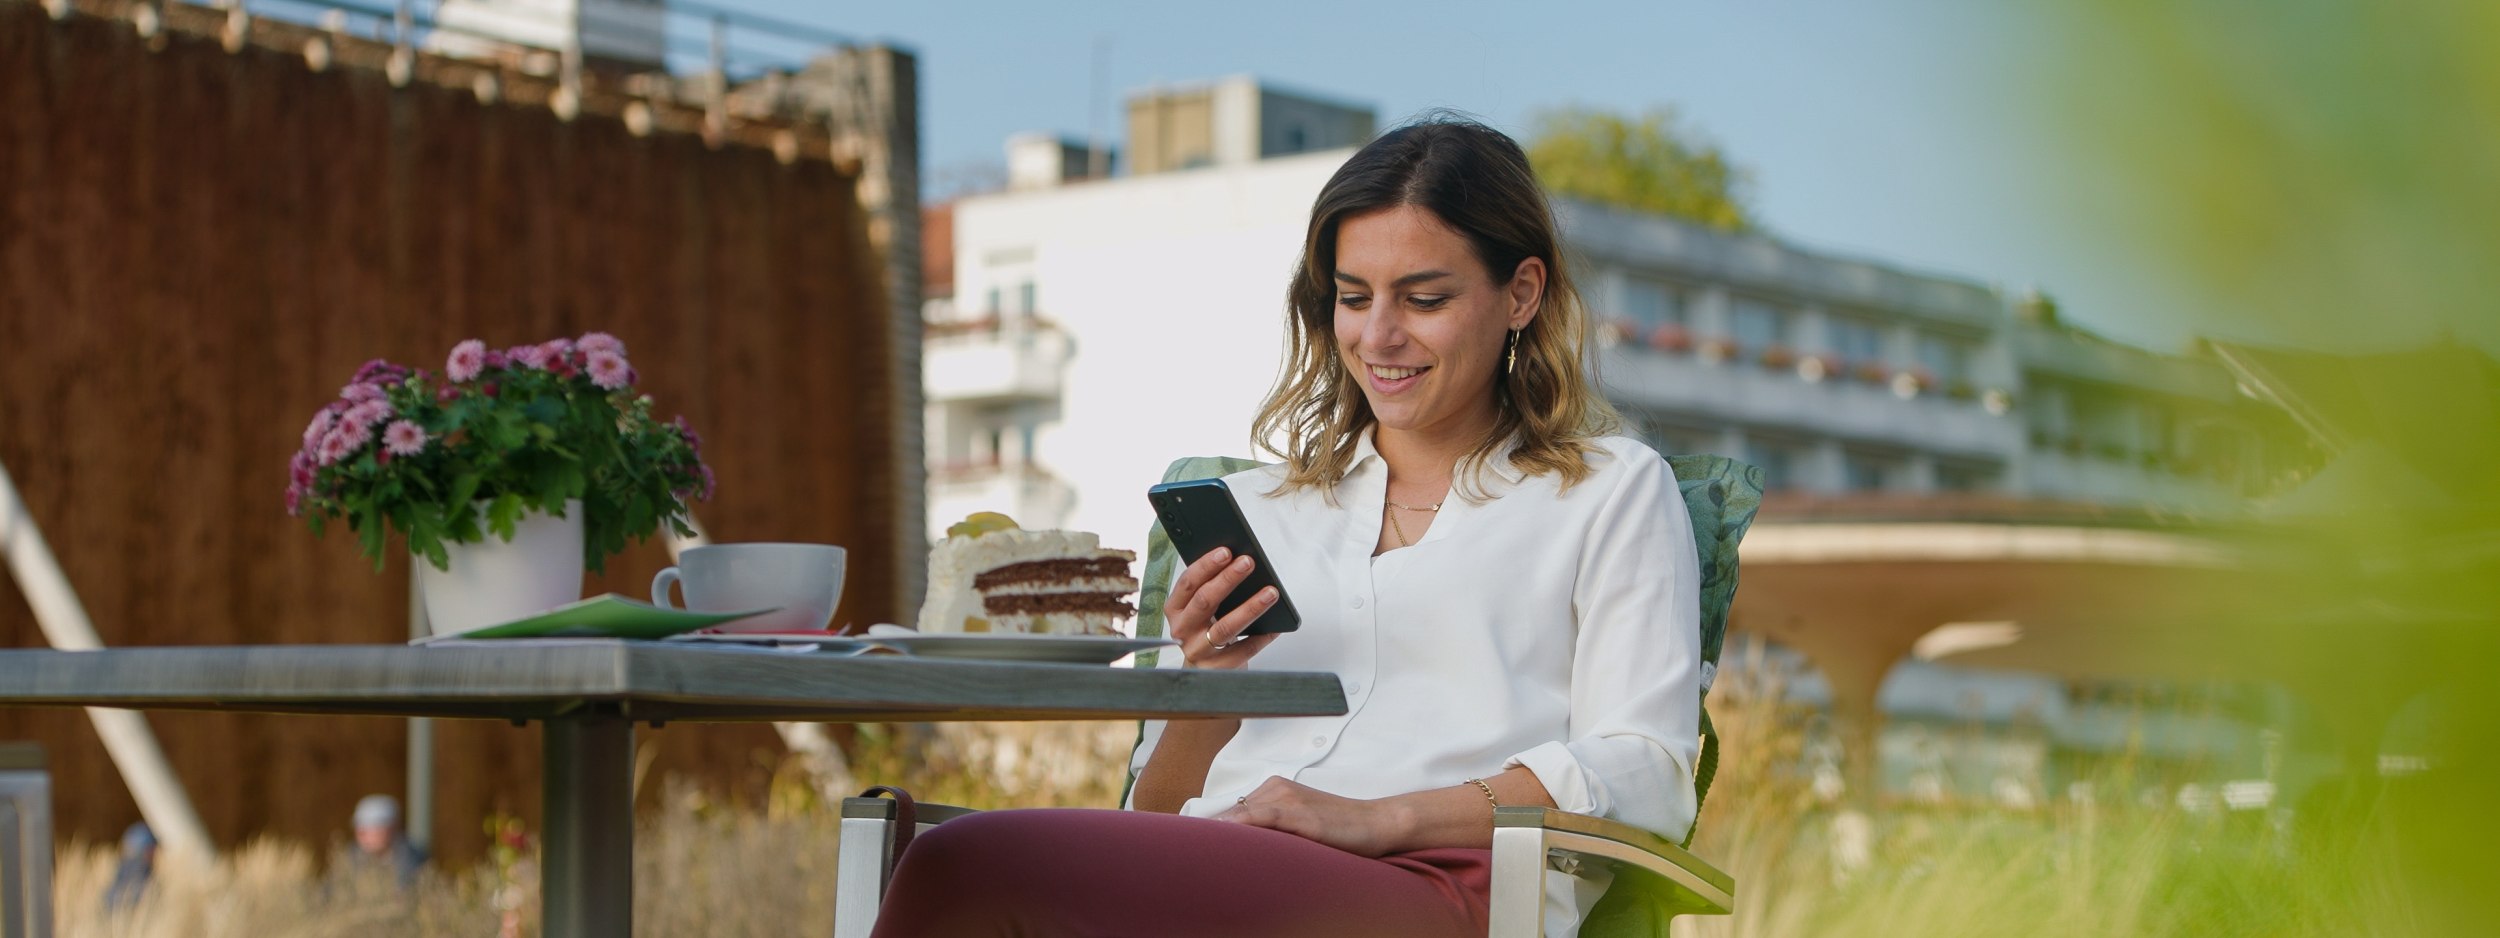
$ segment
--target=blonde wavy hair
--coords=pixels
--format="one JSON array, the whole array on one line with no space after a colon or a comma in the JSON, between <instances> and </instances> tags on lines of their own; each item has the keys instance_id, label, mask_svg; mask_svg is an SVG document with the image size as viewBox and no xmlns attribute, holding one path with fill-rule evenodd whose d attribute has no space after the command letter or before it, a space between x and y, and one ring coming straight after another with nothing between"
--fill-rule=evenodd
<instances>
[{"instance_id":1,"label":"blonde wavy hair","mask_svg":"<svg viewBox=\"0 0 2500 938\"><path fill-rule=\"evenodd\" d=\"M1471 119L1437 114L1392 130L1366 145L1335 173L1318 195L1288 295L1287 354L1278 380L1253 423L1254 445L1281 458L1286 466L1285 492L1306 487L1331 489L1348 474L1361 433L1376 420L1356 377L1342 364L1334 334L1336 253L1338 228L1347 217L1406 204L1427 210L1465 237L1495 284L1507 283L1525 258L1540 258L1548 272L1539 311L1517 338L1517 366L1494 382L1497 418L1482 440L1461 460L1455 480L1462 497L1480 498L1483 488L1473 480L1508 441L1517 440L1508 462L1526 476L1557 474L1565 489L1589 476L1590 442L1621 425L1615 410L1596 390L1584 356L1589 344L1588 318L1562 262L1549 203L1519 145L1506 135Z\"/></svg>"}]
</instances>

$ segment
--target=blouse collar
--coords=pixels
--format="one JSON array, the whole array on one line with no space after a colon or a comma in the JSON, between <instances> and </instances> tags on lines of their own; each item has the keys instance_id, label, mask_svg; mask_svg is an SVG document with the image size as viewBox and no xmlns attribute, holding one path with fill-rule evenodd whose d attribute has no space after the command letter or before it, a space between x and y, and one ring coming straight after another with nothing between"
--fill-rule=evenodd
<instances>
[{"instance_id":1,"label":"blouse collar","mask_svg":"<svg viewBox=\"0 0 2500 938\"><path fill-rule=\"evenodd\" d=\"M1495 448L1485 464L1486 468L1507 487L1515 487L1525 480L1525 474L1514 465L1511 458L1520 445L1515 433ZM1379 454L1373 437L1379 425L1375 423L1366 426L1358 435L1357 445L1347 469L1348 478L1363 471L1369 462L1379 461L1385 471L1385 462Z\"/></svg>"}]
</instances>

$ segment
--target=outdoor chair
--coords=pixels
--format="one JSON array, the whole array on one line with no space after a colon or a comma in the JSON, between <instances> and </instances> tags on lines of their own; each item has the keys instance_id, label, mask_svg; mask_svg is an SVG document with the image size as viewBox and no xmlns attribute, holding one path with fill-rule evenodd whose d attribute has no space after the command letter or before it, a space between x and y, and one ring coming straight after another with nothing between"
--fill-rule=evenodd
<instances>
[{"instance_id":1,"label":"outdoor chair","mask_svg":"<svg viewBox=\"0 0 2500 938\"><path fill-rule=\"evenodd\" d=\"M1665 938L1671 918L1687 914L1728 914L1733 907L1734 879L1686 851L1691 833L1681 845L1646 830L1596 817L1531 806L1504 806L1495 811L1489 938L1527 938L1541 934L1545 874L1612 876L1609 886L1579 931L1588 938ZM1692 522L1701 569L1702 695L1706 698L1715 674L1738 577L1738 547L1760 504L1763 475L1758 468L1717 455L1668 456ZM876 797L846 798L840 826L835 938L865 938L873 926L899 850L909 837L898 824L916 833L971 812L967 809ZM1136 628L1140 637L1163 636L1165 595L1180 559L1159 523L1150 532ZM1253 461L1222 456L1178 460L1163 475L1166 482L1220 477L1259 466ZM1701 742L1696 767L1696 809L1705 800L1718 763L1718 740L1705 704L1700 717ZM1137 667L1154 667L1154 651L1140 654Z\"/></svg>"},{"instance_id":2,"label":"outdoor chair","mask_svg":"<svg viewBox=\"0 0 2500 938\"><path fill-rule=\"evenodd\" d=\"M0 937L49 936L52 932L52 868L53 850L50 802L51 783L43 750L36 742L0 742Z\"/></svg>"}]
</instances>

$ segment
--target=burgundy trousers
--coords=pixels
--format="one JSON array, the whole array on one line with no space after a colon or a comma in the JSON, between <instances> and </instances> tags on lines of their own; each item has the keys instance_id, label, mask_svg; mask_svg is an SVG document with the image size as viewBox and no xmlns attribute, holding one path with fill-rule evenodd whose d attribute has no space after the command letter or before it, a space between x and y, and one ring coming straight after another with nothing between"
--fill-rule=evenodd
<instances>
[{"instance_id":1,"label":"burgundy trousers","mask_svg":"<svg viewBox=\"0 0 2500 938\"><path fill-rule=\"evenodd\" d=\"M1369 859L1287 833L1210 819L1130 811L1038 809L988 812L954 819L914 838L899 861L873 934L879 938L990 936L1024 938L1337 938L1480 938L1487 932L1491 851L1450 847Z\"/></svg>"}]
</instances>

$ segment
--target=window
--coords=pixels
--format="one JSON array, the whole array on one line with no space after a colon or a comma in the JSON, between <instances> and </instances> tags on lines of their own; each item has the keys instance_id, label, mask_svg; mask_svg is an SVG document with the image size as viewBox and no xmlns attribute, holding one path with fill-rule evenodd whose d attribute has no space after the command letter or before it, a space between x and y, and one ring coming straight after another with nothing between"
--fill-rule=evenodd
<instances>
[{"instance_id":1,"label":"window","mask_svg":"<svg viewBox=\"0 0 2500 938\"><path fill-rule=\"evenodd\" d=\"M1028 316L1038 313L1036 301L1036 283L1027 279L1019 286L1019 298L1020 312Z\"/></svg>"},{"instance_id":2,"label":"window","mask_svg":"<svg viewBox=\"0 0 2500 938\"><path fill-rule=\"evenodd\" d=\"M1940 463L1935 470L1935 481L1938 491L1961 493L1983 492L1993 488L1996 474L1988 467L1966 464Z\"/></svg>"},{"instance_id":3,"label":"window","mask_svg":"<svg viewBox=\"0 0 2500 938\"><path fill-rule=\"evenodd\" d=\"M1631 421L1640 439L1662 455L1693 454L1707 452L1709 448L1705 441L1712 438L1711 434L1682 424L1674 423L1654 415L1643 415Z\"/></svg>"},{"instance_id":4,"label":"window","mask_svg":"<svg viewBox=\"0 0 2500 938\"><path fill-rule=\"evenodd\" d=\"M1764 486L1767 491L1779 491L1793 488L1797 485L1796 472L1796 448L1787 444L1755 439L1746 442L1747 461L1761 469L1764 475Z\"/></svg>"},{"instance_id":5,"label":"window","mask_svg":"<svg viewBox=\"0 0 2500 938\"><path fill-rule=\"evenodd\" d=\"M993 317L998 315L1001 311L1002 291L997 287L990 287L986 294L986 303L984 309L985 313Z\"/></svg>"},{"instance_id":6,"label":"window","mask_svg":"<svg viewBox=\"0 0 2500 938\"><path fill-rule=\"evenodd\" d=\"M1853 365L1881 362L1884 358L1882 334L1872 322L1849 317L1833 317L1830 322L1831 351L1848 364Z\"/></svg>"},{"instance_id":7,"label":"window","mask_svg":"<svg viewBox=\"0 0 2500 938\"><path fill-rule=\"evenodd\" d=\"M1969 371L1970 347L1964 342L1943 336L1921 335L1917 343L1918 364L1932 374L1936 380L1948 388L1970 381Z\"/></svg>"},{"instance_id":8,"label":"window","mask_svg":"<svg viewBox=\"0 0 2500 938\"><path fill-rule=\"evenodd\" d=\"M1633 277L1626 280L1624 310L1625 316L1645 329L1684 321L1683 310L1677 294L1669 284L1648 278Z\"/></svg>"},{"instance_id":9,"label":"window","mask_svg":"<svg viewBox=\"0 0 2500 938\"><path fill-rule=\"evenodd\" d=\"M1855 492L1885 491L1892 488L1897 463L1879 456L1855 452L1846 452L1843 457L1843 466L1847 490Z\"/></svg>"},{"instance_id":10,"label":"window","mask_svg":"<svg viewBox=\"0 0 2500 938\"><path fill-rule=\"evenodd\" d=\"M1758 359L1764 349L1773 345L1788 345L1786 312L1771 303L1749 299L1738 299L1733 304L1732 321L1733 337L1741 347L1740 356L1749 360Z\"/></svg>"}]
</instances>

